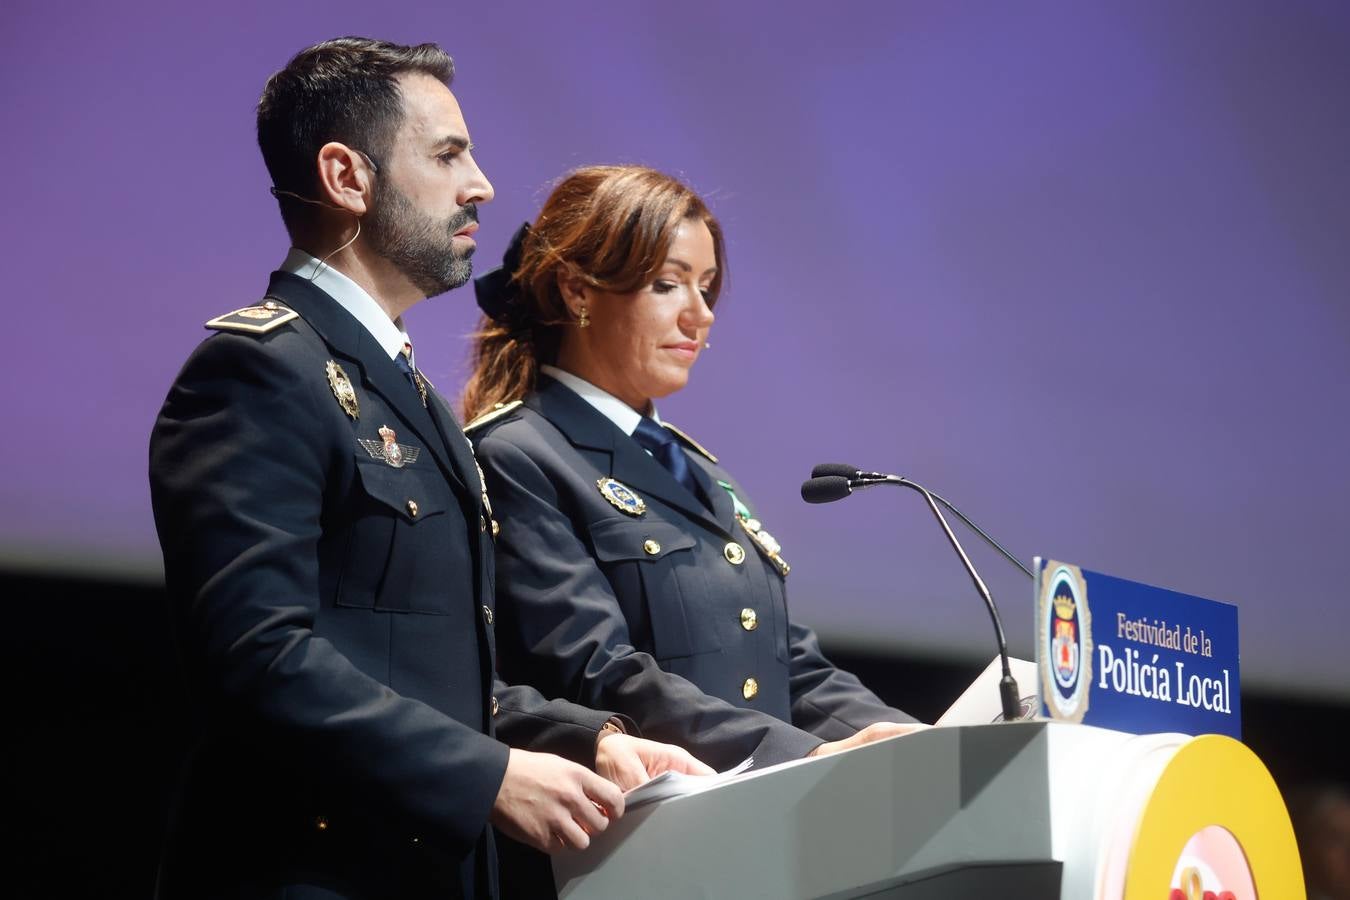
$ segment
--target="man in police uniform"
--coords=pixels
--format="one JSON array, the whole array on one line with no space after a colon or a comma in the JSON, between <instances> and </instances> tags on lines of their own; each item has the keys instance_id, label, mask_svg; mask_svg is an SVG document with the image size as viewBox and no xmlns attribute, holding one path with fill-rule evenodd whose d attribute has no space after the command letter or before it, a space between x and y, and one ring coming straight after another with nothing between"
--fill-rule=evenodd
<instances>
[{"instance_id":1,"label":"man in police uniform","mask_svg":"<svg viewBox=\"0 0 1350 900\"><path fill-rule=\"evenodd\" d=\"M268 82L258 109L258 138L294 247L258 304L215 318L170 391L151 438L150 483L180 647L200 703L201 738L187 771L161 872L161 897L488 897L497 894L490 824L537 848L581 847L623 809L620 789L577 763L593 765L625 786L664 766L707 772L684 752L613 732L624 720L494 683L492 546L497 527L472 452L448 406L419 374L401 316L412 304L467 281L478 209L494 192L472 157L467 127L449 86L453 65L442 50L348 37L304 50ZM493 735L517 747L548 748L572 759L508 747Z\"/></svg>"}]
</instances>

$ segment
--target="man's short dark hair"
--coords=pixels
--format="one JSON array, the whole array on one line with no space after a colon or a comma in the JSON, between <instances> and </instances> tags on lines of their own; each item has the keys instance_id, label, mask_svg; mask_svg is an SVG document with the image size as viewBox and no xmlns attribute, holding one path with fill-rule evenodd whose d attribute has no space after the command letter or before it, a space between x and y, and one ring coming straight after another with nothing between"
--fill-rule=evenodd
<instances>
[{"instance_id":1,"label":"man's short dark hair","mask_svg":"<svg viewBox=\"0 0 1350 900\"><path fill-rule=\"evenodd\" d=\"M276 190L316 199L319 188L315 164L319 149L328 142L340 142L364 152L387 168L388 151L403 119L403 102L397 79L404 74L421 72L449 85L454 75L453 59L433 43L409 46L360 37L346 37L325 41L299 52L285 67L269 78L257 107L257 132L260 149ZM311 207L279 196L282 217L290 231L309 214Z\"/></svg>"}]
</instances>

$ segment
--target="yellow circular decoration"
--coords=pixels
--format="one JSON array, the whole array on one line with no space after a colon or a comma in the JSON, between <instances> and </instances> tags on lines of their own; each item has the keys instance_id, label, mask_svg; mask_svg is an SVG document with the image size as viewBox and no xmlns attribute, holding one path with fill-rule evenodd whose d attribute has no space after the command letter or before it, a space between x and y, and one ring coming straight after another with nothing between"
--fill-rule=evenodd
<instances>
[{"instance_id":1,"label":"yellow circular decoration","mask_svg":"<svg viewBox=\"0 0 1350 900\"><path fill-rule=\"evenodd\" d=\"M1123 900L1157 900L1168 897L1178 860L1191 837L1207 826L1218 825L1228 830L1242 847L1258 892L1262 898L1298 898L1306 895L1292 824L1277 787L1263 764L1244 744L1223 735L1203 735L1185 743L1170 760L1157 781L1138 822L1126 872Z\"/></svg>"}]
</instances>

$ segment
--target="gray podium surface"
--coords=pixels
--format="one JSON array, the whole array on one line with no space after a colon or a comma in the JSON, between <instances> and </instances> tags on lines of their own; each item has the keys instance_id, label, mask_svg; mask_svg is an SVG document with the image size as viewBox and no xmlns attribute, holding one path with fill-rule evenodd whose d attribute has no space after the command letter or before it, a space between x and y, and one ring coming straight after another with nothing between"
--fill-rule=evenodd
<instances>
[{"instance_id":1,"label":"gray podium surface","mask_svg":"<svg viewBox=\"0 0 1350 900\"><path fill-rule=\"evenodd\" d=\"M632 809L581 853L560 853L553 861L561 898L902 898L908 900L979 898L1092 898L1107 840L1120 830L1112 809L1126 809L1132 782L1147 783L1185 738L1178 735L1139 737L1088 727L1039 722L1020 722L973 727L932 729L819 759L797 761L746 775L709 790Z\"/></svg>"}]
</instances>

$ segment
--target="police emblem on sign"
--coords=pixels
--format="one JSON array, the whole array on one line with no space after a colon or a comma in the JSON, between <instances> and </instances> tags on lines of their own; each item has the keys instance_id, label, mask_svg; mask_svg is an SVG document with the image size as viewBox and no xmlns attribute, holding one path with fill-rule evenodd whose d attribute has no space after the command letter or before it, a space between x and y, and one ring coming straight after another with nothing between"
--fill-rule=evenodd
<instances>
[{"instance_id":1,"label":"police emblem on sign","mask_svg":"<svg viewBox=\"0 0 1350 900\"><path fill-rule=\"evenodd\" d=\"M1057 614L1053 621L1054 633L1051 646L1053 664L1058 684L1067 687L1072 685L1077 679L1080 657L1080 649L1077 639L1078 635L1075 602L1069 594L1059 594L1052 601L1056 607Z\"/></svg>"},{"instance_id":2,"label":"police emblem on sign","mask_svg":"<svg viewBox=\"0 0 1350 900\"><path fill-rule=\"evenodd\" d=\"M1047 709L1052 718L1075 722L1081 721L1088 708L1088 694L1091 683L1092 642L1086 585L1080 567L1049 561L1041 572L1038 601L1038 633L1042 691Z\"/></svg>"}]
</instances>

